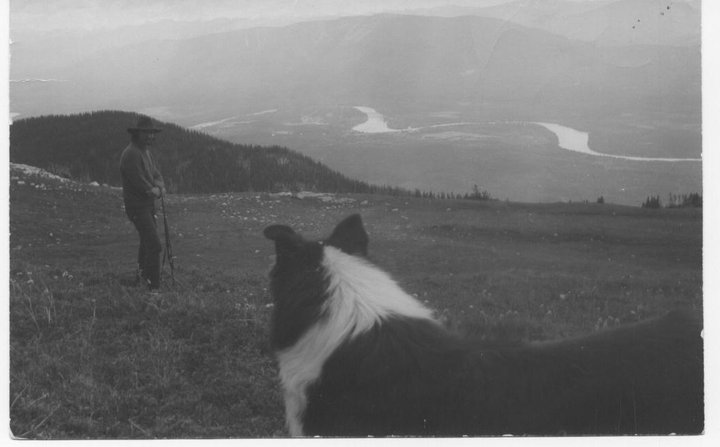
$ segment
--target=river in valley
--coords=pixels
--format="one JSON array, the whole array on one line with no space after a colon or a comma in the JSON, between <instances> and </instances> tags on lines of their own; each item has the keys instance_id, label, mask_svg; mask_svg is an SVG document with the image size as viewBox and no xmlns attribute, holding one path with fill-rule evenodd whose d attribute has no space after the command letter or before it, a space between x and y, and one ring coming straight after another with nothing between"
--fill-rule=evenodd
<instances>
[{"instance_id":1,"label":"river in valley","mask_svg":"<svg viewBox=\"0 0 720 447\"><path fill-rule=\"evenodd\" d=\"M571 151L595 156L637 161L675 162L695 161L698 162L702 159L690 158L655 158L631 156L609 154L597 152L591 149L588 144L589 138L589 134L572 128L552 123L535 122L534 124L541 126L554 133L558 139L558 147Z\"/></svg>"},{"instance_id":2,"label":"river in valley","mask_svg":"<svg viewBox=\"0 0 720 447\"><path fill-rule=\"evenodd\" d=\"M558 146L562 149L598 157L606 157L633 161L654 162L701 162L700 158L656 158L608 154L595 151L589 147L589 133L553 123L534 122L531 123L542 127L555 134L558 139ZM414 132L420 130L439 127L447 127L486 123L474 123L466 122L439 124L417 128L395 129L388 127L387 121L383 115L372 108L363 106L353 107L367 116L367 120L352 129L357 132L375 134L397 132Z\"/></svg>"}]
</instances>

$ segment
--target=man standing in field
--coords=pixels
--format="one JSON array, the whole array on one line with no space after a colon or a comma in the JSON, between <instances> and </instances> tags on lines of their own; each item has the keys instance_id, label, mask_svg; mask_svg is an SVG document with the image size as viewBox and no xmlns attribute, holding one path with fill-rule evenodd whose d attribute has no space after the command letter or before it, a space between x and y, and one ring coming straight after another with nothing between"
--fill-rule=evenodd
<instances>
[{"instance_id":1,"label":"man standing in field","mask_svg":"<svg viewBox=\"0 0 720 447\"><path fill-rule=\"evenodd\" d=\"M152 119L146 116L139 116L136 127L128 128L131 138L131 142L124 150L121 156L120 166L125 210L128 217L138 231L140 242L138 254L138 279L147 285L152 294L157 294L159 290L161 254L162 248L157 229L155 214L155 202L165 191L163 178L156 164L151 152L156 134L162 130L155 128Z\"/></svg>"}]
</instances>

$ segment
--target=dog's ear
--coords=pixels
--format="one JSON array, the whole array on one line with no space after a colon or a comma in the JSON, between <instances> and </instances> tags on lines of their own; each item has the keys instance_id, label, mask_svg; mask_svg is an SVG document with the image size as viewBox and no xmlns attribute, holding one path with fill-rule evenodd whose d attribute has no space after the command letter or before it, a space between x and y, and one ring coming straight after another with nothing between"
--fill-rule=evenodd
<instances>
[{"instance_id":1,"label":"dog's ear","mask_svg":"<svg viewBox=\"0 0 720 447\"><path fill-rule=\"evenodd\" d=\"M343 252L354 255L358 254L363 256L367 256L369 238L364 228L362 220L359 214L354 214L341 221L336 227L331 235L327 240L326 243L342 250Z\"/></svg>"},{"instance_id":2,"label":"dog's ear","mask_svg":"<svg viewBox=\"0 0 720 447\"><path fill-rule=\"evenodd\" d=\"M296 233L292 228L284 225L271 225L264 229L263 233L266 238L275 241L276 254L280 255L297 251L302 245L303 240L301 236Z\"/></svg>"}]
</instances>

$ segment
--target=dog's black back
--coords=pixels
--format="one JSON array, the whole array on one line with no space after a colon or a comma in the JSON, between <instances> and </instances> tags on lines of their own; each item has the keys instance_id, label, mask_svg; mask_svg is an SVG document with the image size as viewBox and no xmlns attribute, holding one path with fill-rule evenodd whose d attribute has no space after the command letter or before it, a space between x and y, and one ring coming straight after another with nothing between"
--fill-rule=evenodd
<instances>
[{"instance_id":1,"label":"dog's black back","mask_svg":"<svg viewBox=\"0 0 720 447\"><path fill-rule=\"evenodd\" d=\"M377 327L337 350L324 366L322 377L309 391L309 403L305 416L305 429L308 434L357 436L410 435L437 436L482 435L543 435L700 434L703 429L703 389L702 342L697 321L684 313L672 313L661 318L577 339L508 348L487 348L455 339L432 325L399 319Z\"/></svg>"},{"instance_id":2,"label":"dog's black back","mask_svg":"<svg viewBox=\"0 0 720 447\"><path fill-rule=\"evenodd\" d=\"M268 227L265 234L276 242L278 261L270 278L275 300L273 342L279 360L289 425L293 435L358 436L414 435L431 436L493 435L541 435L700 434L704 426L703 381L703 347L700 320L680 311L659 318L580 338L519 346L494 347L459 339L445 330L420 304L400 290L384 273L364 260L368 241L359 216L352 216L339 224L329 239L320 243L308 242L285 226ZM342 315L342 324L334 325L333 317ZM329 350L326 340L334 340Z\"/></svg>"}]
</instances>

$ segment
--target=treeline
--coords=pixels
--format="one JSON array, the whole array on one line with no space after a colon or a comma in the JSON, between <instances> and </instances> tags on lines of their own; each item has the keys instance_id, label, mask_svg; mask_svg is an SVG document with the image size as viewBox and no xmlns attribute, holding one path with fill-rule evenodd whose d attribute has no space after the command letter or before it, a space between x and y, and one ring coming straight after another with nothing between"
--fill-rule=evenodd
<instances>
[{"instance_id":1,"label":"treeline","mask_svg":"<svg viewBox=\"0 0 720 447\"><path fill-rule=\"evenodd\" d=\"M476 183L473 187L472 192L463 194L450 192L441 192L423 191L416 189L413 194L416 198L447 200L474 200L483 201L498 200L493 198L488 191L480 189Z\"/></svg>"},{"instance_id":2,"label":"treeline","mask_svg":"<svg viewBox=\"0 0 720 447\"><path fill-rule=\"evenodd\" d=\"M667 202L664 205L659 195L647 197L645 201L641 205L642 208L658 209L659 208L702 208L702 197L699 193L683 194L668 194Z\"/></svg>"},{"instance_id":3,"label":"treeline","mask_svg":"<svg viewBox=\"0 0 720 447\"><path fill-rule=\"evenodd\" d=\"M202 193L256 191L284 191L303 190L346 193L379 193L409 195L409 191L386 186L377 186L351 179L301 154L282 147L265 147L235 144L169 123L158 123L164 130L156 142L155 154L170 193ZM129 135L126 129L135 125L137 114L115 111L100 111L73 115L57 115L23 119L14 122L10 128L10 161L39 167L60 175L80 181L93 181L114 186L120 186L119 161L120 155L129 142Z\"/></svg>"}]
</instances>

